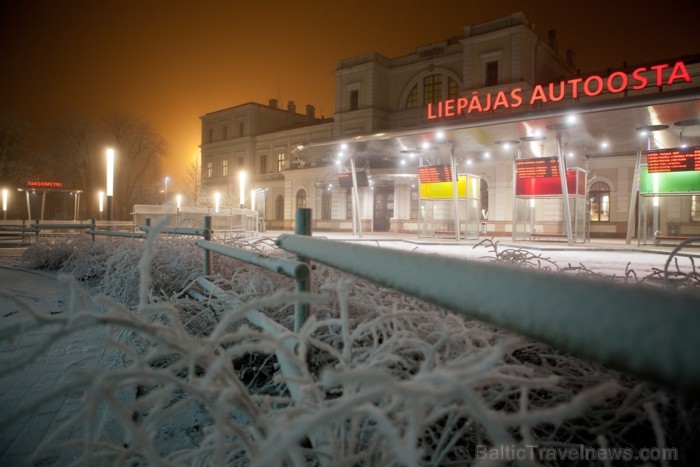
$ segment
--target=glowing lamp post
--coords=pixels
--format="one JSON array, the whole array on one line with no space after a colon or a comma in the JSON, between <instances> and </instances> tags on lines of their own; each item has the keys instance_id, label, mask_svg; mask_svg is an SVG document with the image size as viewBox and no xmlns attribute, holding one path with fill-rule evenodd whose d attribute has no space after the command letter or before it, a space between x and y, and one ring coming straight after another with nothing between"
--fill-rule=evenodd
<instances>
[{"instance_id":1,"label":"glowing lamp post","mask_svg":"<svg viewBox=\"0 0 700 467\"><path fill-rule=\"evenodd\" d=\"M104 205L104 193L103 191L99 191L99 206L100 220L102 220L102 216Z\"/></svg>"},{"instance_id":2,"label":"glowing lamp post","mask_svg":"<svg viewBox=\"0 0 700 467\"><path fill-rule=\"evenodd\" d=\"M168 200L168 186L169 178L167 175L164 180L164 204L167 204Z\"/></svg>"},{"instance_id":3,"label":"glowing lamp post","mask_svg":"<svg viewBox=\"0 0 700 467\"><path fill-rule=\"evenodd\" d=\"M177 208L178 212L180 211L181 207L181 201L182 197L181 194L177 194L176 196Z\"/></svg>"},{"instance_id":4,"label":"glowing lamp post","mask_svg":"<svg viewBox=\"0 0 700 467\"><path fill-rule=\"evenodd\" d=\"M115 153L114 149L108 147L107 152L107 190L106 188L107 196L107 220L112 222L112 206L114 174L114 167Z\"/></svg>"},{"instance_id":5,"label":"glowing lamp post","mask_svg":"<svg viewBox=\"0 0 700 467\"><path fill-rule=\"evenodd\" d=\"M246 172L244 171L240 171L239 173L240 197L240 208L244 208L245 202L245 192Z\"/></svg>"},{"instance_id":6,"label":"glowing lamp post","mask_svg":"<svg viewBox=\"0 0 700 467\"><path fill-rule=\"evenodd\" d=\"M214 194L215 204L215 212L217 213L219 212L220 202L220 196L219 192L215 192Z\"/></svg>"},{"instance_id":7,"label":"glowing lamp post","mask_svg":"<svg viewBox=\"0 0 700 467\"><path fill-rule=\"evenodd\" d=\"M3 190L2 188L2 202L3 214L4 220L7 220L7 214L8 198L9 194L8 189L4 188Z\"/></svg>"}]
</instances>

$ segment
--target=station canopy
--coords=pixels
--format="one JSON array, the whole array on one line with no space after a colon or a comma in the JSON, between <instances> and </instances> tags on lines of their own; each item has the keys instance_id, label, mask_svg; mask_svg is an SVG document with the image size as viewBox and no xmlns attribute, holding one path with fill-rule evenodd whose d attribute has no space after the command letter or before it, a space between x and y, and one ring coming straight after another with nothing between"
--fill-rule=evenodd
<instances>
[{"instance_id":1,"label":"station canopy","mask_svg":"<svg viewBox=\"0 0 700 467\"><path fill-rule=\"evenodd\" d=\"M562 150L571 166L579 166L584 157L608 157L634 155L638 149L648 150L649 138L643 129L652 129L652 148L668 148L700 144L700 88L691 88L673 92L649 94L632 97L620 97L553 108L534 109L524 112L472 117L461 117L433 122L425 119L427 125L415 128L386 131L305 144L303 150L314 148L327 151L330 157L342 142L347 144L347 150L357 161L370 160L373 168L376 162L416 158L416 164L407 161L407 168L417 165L417 155L437 164L448 162L452 151L459 162L507 161L513 159L517 153L524 158L558 155L557 132L561 135ZM439 130L446 135L442 141L435 138ZM470 171L463 164L459 170Z\"/></svg>"}]
</instances>

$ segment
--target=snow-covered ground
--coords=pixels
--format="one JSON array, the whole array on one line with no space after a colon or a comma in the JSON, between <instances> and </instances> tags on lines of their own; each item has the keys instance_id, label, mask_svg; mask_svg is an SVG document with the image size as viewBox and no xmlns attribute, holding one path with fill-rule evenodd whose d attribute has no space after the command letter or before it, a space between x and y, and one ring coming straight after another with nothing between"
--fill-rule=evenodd
<instances>
[{"instance_id":1,"label":"snow-covered ground","mask_svg":"<svg viewBox=\"0 0 700 467\"><path fill-rule=\"evenodd\" d=\"M23 366L19 372L0 375L0 412L4 420L11 419L13 424L2 427L0 443L0 465L14 465L26 460L40 442L67 418L80 410L84 394L81 390L69 391L34 410L24 411L35 401L51 393L58 386L66 382L65 377L68 372L78 369L108 368L112 363L111 354L106 352L105 329L70 334L67 339L55 343L45 352ZM20 250L0 250L0 329L7 334L22 320L22 307L30 306L44 317L62 316L71 298L67 283L58 281L56 273L37 273L17 269ZM583 265L592 272L608 275L623 275L630 268L640 277L664 268L668 256L662 251L642 251L619 244L568 248L563 245L518 245L502 240L498 245L498 250L526 248L545 264L556 263L559 267ZM318 236L358 242L373 246L477 260L491 260L496 256L489 245L474 246L475 241L469 243L404 241L378 236L360 240L344 235L320 234ZM3 370L37 349L38 344L55 329L47 327L19 333L0 347L0 355ZM537 371L525 379L507 365L502 368L499 364L490 370L480 369L496 380L514 378L522 384L534 384L532 391L539 385L561 398L564 394L553 389L547 374ZM421 386L417 379L405 382L406 387L395 386L395 391L419 394L428 386ZM679 267L689 271L699 255L692 249L689 255L679 257ZM612 394L614 390L604 384L588 392L584 389L578 403L583 404L586 397L596 398L595 391ZM397 361L392 366L404 361L402 345L389 352ZM353 368L357 377L366 379L373 368ZM654 419L655 410L666 410L655 405L648 414L634 412L638 417ZM60 453L51 460L57 465L63 465L70 460ZM527 353L528 345L505 354ZM303 418L282 420L281 424L310 420ZM476 364L470 355L462 368ZM374 343L375 347L391 343L388 334L384 342ZM606 378L590 378L589 384L597 384ZM477 327L470 330L478 335L484 332ZM483 343L471 349L477 354ZM632 394L640 389L631 389L627 397L633 398ZM406 396L403 405L414 396ZM520 410L528 411L526 402ZM454 375L445 374L446 381ZM564 413L572 409L565 406ZM526 381L536 375L530 383Z\"/></svg>"}]
</instances>

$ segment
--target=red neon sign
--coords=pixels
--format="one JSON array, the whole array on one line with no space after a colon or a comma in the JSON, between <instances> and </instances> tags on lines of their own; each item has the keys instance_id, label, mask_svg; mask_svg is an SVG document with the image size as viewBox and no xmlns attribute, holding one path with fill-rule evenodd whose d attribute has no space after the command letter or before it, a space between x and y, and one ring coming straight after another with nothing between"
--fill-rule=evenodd
<instances>
[{"instance_id":1,"label":"red neon sign","mask_svg":"<svg viewBox=\"0 0 700 467\"><path fill-rule=\"evenodd\" d=\"M62 182L54 181L28 181L27 186L31 188L60 188L63 186Z\"/></svg>"},{"instance_id":2,"label":"red neon sign","mask_svg":"<svg viewBox=\"0 0 700 467\"><path fill-rule=\"evenodd\" d=\"M501 91L480 96L478 91L473 91L469 97L460 97L428 104L427 111L427 118L431 120L499 110L517 108L524 104L534 105L560 101L569 94L569 98L576 99L582 96L594 97L606 91L612 94L619 93L629 90L641 90L648 87L669 85L679 82L692 82L684 62L679 61L674 64L662 64L649 67L640 67L629 73L618 71L612 73L606 77L596 75L559 81L535 86L529 98L523 95L523 89L518 87L507 91ZM644 76L645 72L655 72L651 78ZM670 71L668 78L664 78L664 71Z\"/></svg>"}]
</instances>

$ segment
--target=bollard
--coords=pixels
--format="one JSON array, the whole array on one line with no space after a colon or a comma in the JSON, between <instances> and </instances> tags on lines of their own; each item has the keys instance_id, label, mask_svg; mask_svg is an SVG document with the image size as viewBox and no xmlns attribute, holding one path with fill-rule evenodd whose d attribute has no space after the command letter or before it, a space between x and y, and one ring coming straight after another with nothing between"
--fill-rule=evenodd
<instances>
[{"instance_id":1,"label":"bollard","mask_svg":"<svg viewBox=\"0 0 700 467\"><path fill-rule=\"evenodd\" d=\"M211 251L207 249L204 249L204 275L207 276L211 275ZM204 216L204 240L211 241L211 232L212 220L211 216Z\"/></svg>"},{"instance_id":2,"label":"bollard","mask_svg":"<svg viewBox=\"0 0 700 467\"><path fill-rule=\"evenodd\" d=\"M296 212L295 221L295 234L299 235L312 236L311 222L312 218L312 210L308 208L298 208ZM298 302L295 305L295 314L294 331L298 333L310 314L310 304ZM310 274L305 278L297 279L295 288L296 292L309 292L311 289L311 276ZM309 264L309 259L297 255L297 260Z\"/></svg>"}]
</instances>

